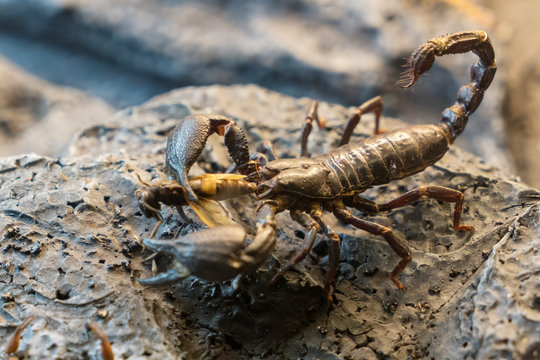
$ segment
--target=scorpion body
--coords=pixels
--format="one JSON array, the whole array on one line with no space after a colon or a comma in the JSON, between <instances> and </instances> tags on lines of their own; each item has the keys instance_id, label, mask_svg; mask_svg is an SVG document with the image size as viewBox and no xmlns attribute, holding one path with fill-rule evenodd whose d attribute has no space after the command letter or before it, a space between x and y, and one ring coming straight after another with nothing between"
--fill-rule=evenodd
<instances>
[{"instance_id":1,"label":"scorpion body","mask_svg":"<svg viewBox=\"0 0 540 360\"><path fill-rule=\"evenodd\" d=\"M423 170L437 161L444 155L448 148L448 139L440 127L427 125L406 129L397 130L387 134L377 135L353 145L345 145L332 152L319 157L319 161L324 164L331 172L332 176L339 180L344 194L361 192L370 187L383 184L412 175Z\"/></svg>"},{"instance_id":2,"label":"scorpion body","mask_svg":"<svg viewBox=\"0 0 540 360\"><path fill-rule=\"evenodd\" d=\"M393 209L410 203L424 196L455 203L453 229L461 231L472 231L474 227L460 223L464 195L460 191L440 186L420 186L387 203L378 204L360 196L366 189L418 173L439 160L465 128L468 118L478 107L496 72L496 65L492 44L484 31L465 31L432 39L418 48L410 57L407 71L402 78L404 87L409 87L424 73L430 69L436 56L473 51L480 59L471 66L471 82L459 89L455 103L443 111L439 125L419 125L380 134L354 144L348 144L351 135L362 114L369 111L376 111L376 130L382 107L382 99L377 97L361 105L346 126L338 148L325 154L310 158L280 159L261 164L250 159L244 133L233 120L217 115L195 115L183 120L173 132L168 142L167 166L171 174L185 190L187 203L195 209L210 207L198 203L208 197L198 189L193 189L187 175L189 168L200 154L208 136L213 133L223 134L228 149L238 171L247 177L236 180L243 183L254 183L256 187L242 186L237 195L255 193L261 201L259 208L268 205L272 214L266 221L271 227L260 225L265 236L256 235L257 243L276 241L273 215L288 209L293 219L308 230L303 248L280 269L274 280L305 257L313 245L317 233L322 230L329 244L329 259L330 267L325 279L325 290L330 300L332 291L331 287L338 270L340 250L340 238L321 218L323 211L332 212L337 218L358 228L383 237L401 259L389 276L399 289L406 289L397 277L413 258L408 245L389 228L353 215L346 207L352 207L369 214ZM317 103L313 104L306 119L302 136L302 156L306 155L306 144L313 120L322 123L317 114ZM259 259L251 248L250 270L263 263L269 253L266 246ZM224 218L216 206L208 217ZM159 249L176 247L175 241L165 245L161 241ZM157 250L156 240L144 242ZM223 198L235 196L235 191L229 191ZM217 261L221 258L217 255L211 259ZM203 252L213 252L210 248Z\"/></svg>"},{"instance_id":3,"label":"scorpion body","mask_svg":"<svg viewBox=\"0 0 540 360\"><path fill-rule=\"evenodd\" d=\"M322 199L332 199L360 193L373 186L385 184L391 181L401 179L419 172L438 161L448 151L449 139L443 126L424 125L405 129L400 129L384 134L374 136L353 145L345 145L325 154L309 159L304 159L300 162L296 159L283 159L270 162L261 171L271 179L273 173L280 173L279 182L272 185L273 191L280 191L309 198ZM306 178L325 176L325 181L314 184L310 187L306 187L306 183L298 181L298 174L305 174Z\"/></svg>"}]
</instances>

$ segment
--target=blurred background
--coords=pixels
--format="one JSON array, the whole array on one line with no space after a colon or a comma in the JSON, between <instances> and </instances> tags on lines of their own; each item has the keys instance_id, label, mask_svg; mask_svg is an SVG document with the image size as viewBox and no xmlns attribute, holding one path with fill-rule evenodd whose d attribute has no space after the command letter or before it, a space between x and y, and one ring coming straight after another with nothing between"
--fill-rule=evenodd
<instances>
[{"instance_id":1,"label":"blurred background","mask_svg":"<svg viewBox=\"0 0 540 360\"><path fill-rule=\"evenodd\" d=\"M358 105L376 95L384 97L384 115L412 123L437 123L442 110L453 103L459 86L468 82L469 69L475 58L472 54L445 57L438 60L432 70L411 90L404 90L395 85L406 59L417 46L435 36L467 29L484 29L490 34L496 50L499 71L480 108L472 117L458 145L512 174L518 174L527 184L540 188L540 165L536 159L540 152L540 124L536 119L536 104L540 102L540 70L536 56L540 46L537 36L539 25L534 17L540 12L540 2L532 0L503 1L427 0L350 1L342 0L222 0L115 0L0 0L0 157L30 151L54 157L64 154L73 135L79 130L92 124L110 122L115 112L175 88L196 85L253 83L295 97L308 97L349 106Z\"/></svg>"}]
</instances>

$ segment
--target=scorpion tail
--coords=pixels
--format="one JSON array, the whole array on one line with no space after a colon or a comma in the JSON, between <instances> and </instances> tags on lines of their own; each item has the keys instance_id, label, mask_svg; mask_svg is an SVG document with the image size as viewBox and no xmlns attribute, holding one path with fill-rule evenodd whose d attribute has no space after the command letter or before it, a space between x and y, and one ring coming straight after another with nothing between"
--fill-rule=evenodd
<instances>
[{"instance_id":1,"label":"scorpion tail","mask_svg":"<svg viewBox=\"0 0 540 360\"><path fill-rule=\"evenodd\" d=\"M478 107L483 99L484 93L491 83L497 70L494 52L490 39L484 31L478 30L474 31L464 31L432 39L419 47L409 58L407 68L399 82L405 88L412 86L421 75L430 69L434 62L435 56L465 53L471 51L480 58L471 66L471 82L461 87L458 92L456 102L450 107L443 111L441 122L447 129L451 142L463 132L469 117Z\"/></svg>"}]
</instances>

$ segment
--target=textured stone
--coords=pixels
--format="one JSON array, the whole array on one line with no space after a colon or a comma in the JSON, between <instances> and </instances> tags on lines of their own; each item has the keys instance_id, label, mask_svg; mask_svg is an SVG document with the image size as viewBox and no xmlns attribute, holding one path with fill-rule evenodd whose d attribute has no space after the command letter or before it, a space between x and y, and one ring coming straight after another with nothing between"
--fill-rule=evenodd
<instances>
[{"instance_id":1,"label":"textured stone","mask_svg":"<svg viewBox=\"0 0 540 360\"><path fill-rule=\"evenodd\" d=\"M197 358L204 354L218 358L284 358L288 355L307 358L397 358L448 357L441 346L460 347L455 358L500 354L533 354L536 348L538 302L535 243L532 238L537 235L539 193L472 156L453 147L438 164L412 177L366 191L365 196L378 202L385 202L414 187L427 184L445 185L462 190L465 194L464 223L476 226L475 233L457 233L451 229L452 205L427 199L391 212L365 218L391 227L411 245L414 260L400 277L409 290L400 293L387 277L399 259L382 239L338 222L330 213L324 219L342 236L343 250L341 260L357 268L378 269L367 276L360 270L352 281L339 275L336 286L336 304L326 304L322 292L328 258L311 255L272 286L268 281L291 252L302 244L294 232L300 228L285 213L278 216L279 238L275 255L254 275L246 278L237 292L232 291L230 283L209 283L190 277L169 288L142 288L134 278L151 276L151 265L138 242L152 231L155 221L141 216L133 191L141 186L136 174L147 182L164 172L164 155L167 133L189 112L220 113L235 118L246 131L253 150L264 140L271 140L279 157L298 156L300 127L311 100L295 99L253 86L213 86L175 91L119 113L113 122L83 130L72 143L69 156L57 160L30 154L0 159L0 295L9 292L15 301L5 301L0 317L0 340L4 340L24 316L37 316L23 336L20 355L37 359L70 359L99 356L98 338L84 330L87 321L99 320L110 339L117 358L134 359L138 358L159 359ZM321 102L320 111L329 123L325 130L313 130L309 144L310 153L322 153L336 146L350 109ZM230 165L220 137L212 136L194 172L222 172ZM254 229L256 199L244 198L226 203L232 217ZM165 221L156 237L165 239L199 229L200 225L182 226L180 217L171 209L163 209ZM509 340L501 343L490 328L508 323L509 316L527 344L516 343L518 333L502 332ZM367 115L354 134L352 143L373 133L373 116ZM388 130L404 124L398 120L385 118L382 123ZM166 255L155 258L160 271L170 266ZM104 309L109 315L104 319L99 315ZM358 347L353 348L349 340L354 338ZM465 340L470 348L461 348Z\"/></svg>"},{"instance_id":2,"label":"textured stone","mask_svg":"<svg viewBox=\"0 0 540 360\"><path fill-rule=\"evenodd\" d=\"M446 354L448 348L454 348L456 358L471 359L498 358L519 359L537 359L540 346L540 337L538 330L540 323L539 279L540 267L539 255L540 247L540 203L528 208L528 209L515 219L502 238L494 247L483 268L478 270L474 277L468 282L460 297L453 299L440 310L449 316L444 322L437 321L438 330L430 351L436 359Z\"/></svg>"},{"instance_id":3,"label":"textured stone","mask_svg":"<svg viewBox=\"0 0 540 360\"><path fill-rule=\"evenodd\" d=\"M0 156L5 156L13 154L33 152L48 156L54 156L62 154L67 149L68 143L77 131L96 123L109 119L113 113L112 108L102 101L91 97L75 89L54 86L27 73L0 57L0 72L2 79L0 86Z\"/></svg>"}]
</instances>

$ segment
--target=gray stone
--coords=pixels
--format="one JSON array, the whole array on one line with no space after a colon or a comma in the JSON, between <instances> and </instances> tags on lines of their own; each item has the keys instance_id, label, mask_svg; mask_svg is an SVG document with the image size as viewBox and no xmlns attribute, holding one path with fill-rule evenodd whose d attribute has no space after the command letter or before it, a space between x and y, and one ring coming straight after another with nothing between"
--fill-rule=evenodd
<instances>
[{"instance_id":1,"label":"gray stone","mask_svg":"<svg viewBox=\"0 0 540 360\"><path fill-rule=\"evenodd\" d=\"M540 285L540 260L539 256L540 242L540 203L530 207L514 220L502 238L493 248L483 267L479 269L469 281L459 297L452 299L440 311L447 314L445 322L435 321L437 330L430 352L436 358L443 358L447 353L447 349L452 348L456 358L471 359L497 358L502 359L537 359L540 346L540 335L538 331L540 324L540 294L538 290Z\"/></svg>"},{"instance_id":2,"label":"gray stone","mask_svg":"<svg viewBox=\"0 0 540 360\"><path fill-rule=\"evenodd\" d=\"M76 132L91 125L109 119L113 113L113 109L101 100L92 98L77 90L63 87L55 86L26 73L21 69L0 57L0 73L2 77L0 84L0 145L0 156L30 152L38 153L42 155L53 156L59 155L66 151L69 142Z\"/></svg>"},{"instance_id":3,"label":"gray stone","mask_svg":"<svg viewBox=\"0 0 540 360\"><path fill-rule=\"evenodd\" d=\"M387 277L399 259L382 239L338 222L330 213L324 218L341 235L346 253L340 259L357 268L378 268L377 272L368 276L358 269L352 281L340 276L336 285L336 304L326 304L322 293L327 261L312 254L275 284L268 281L290 253L302 245L294 230L300 229L286 213L278 215L279 239L274 256L255 274L244 279L239 290L233 293L230 283L209 283L190 277L171 287L143 288L134 278L151 276L152 266L140 244L140 239L149 236L156 222L141 216L133 191L142 186L135 174L147 182L163 173L166 134L189 112L219 113L235 118L246 131L253 150L265 139L273 142L278 156L298 156L301 124L311 100L292 98L253 86L215 86L177 90L122 112L112 122L82 130L70 146L70 155L57 160L30 154L0 159L0 296L9 292L14 300L2 300L0 342L27 315L37 318L23 334L20 355L32 358L62 359L98 357L99 343L95 335L84 330L88 320L100 321L118 358L133 359L139 358L158 359L197 358L204 354L221 358L287 358L287 353L300 357L339 358L394 358L413 357L474 358L502 354L531 354L536 351L538 322L537 263L534 237L538 238L538 201L540 193L473 156L453 147L438 164L412 177L366 191L365 196L380 203L394 198L408 189L427 184L445 185L462 190L466 197L462 223L475 225L475 233L455 233L451 228L453 205L427 199L391 212L365 218L391 227L408 241L413 251L413 260L400 277L408 289L400 293ZM309 144L310 153L323 153L336 146L346 118L354 109L321 102L320 111L329 121L326 129L313 131ZM212 136L194 172L223 172L230 164L220 137ZM254 229L256 199L247 198L226 203L232 217ZM180 236L201 226L182 226L180 217L170 208L163 211L165 222L155 237L170 238L180 229ZM373 116L367 115L360 124L351 142L367 137L373 132ZM406 125L397 119L383 118L383 126L388 129ZM159 272L169 267L169 258L161 255L155 258ZM499 336L490 329L503 323L520 331L505 331ZM353 349L350 338L359 343ZM106 318L97 314L106 309Z\"/></svg>"},{"instance_id":4,"label":"gray stone","mask_svg":"<svg viewBox=\"0 0 540 360\"><path fill-rule=\"evenodd\" d=\"M253 83L296 97L307 96L346 105L358 105L376 95L383 95L385 102L385 114L418 123L433 122L440 118L440 111L453 103L459 85L466 82L471 61L469 57L455 55L437 63L430 73L435 76L416 85L414 91L404 91L396 85L402 65L416 47L430 38L452 32L470 29L487 29L492 37L497 37L487 10L479 12L438 2L388 0L383 2L373 1L324 0L266 1L150 1L117 0L113 2L102 0L39 1L31 0L2 0L0 4L0 28L11 34L37 39L35 46L20 46L33 49L45 42L52 45L33 56L12 54L11 58L38 73L43 72L42 58L56 46L62 49L49 62L53 68L61 58L66 65L56 70L57 76L47 73L42 76L59 83L67 83L88 90L112 103L119 103L118 97L133 101L133 94L147 91L190 85ZM503 126L500 114L504 96L504 68L501 68L476 117L458 144L501 167L513 170L505 149ZM73 66L69 60L82 54L106 60L111 69L95 66L94 59L88 59L88 68L92 70L86 80L81 76L85 66ZM503 63L505 52L500 42L496 42L498 59ZM132 80L116 76L127 69L133 71ZM148 80L140 79L141 73L147 74ZM161 79L164 85L155 84L156 78ZM110 87L119 87L111 96ZM34 65L28 58L39 59Z\"/></svg>"}]
</instances>

